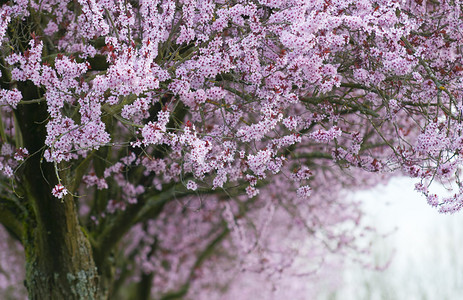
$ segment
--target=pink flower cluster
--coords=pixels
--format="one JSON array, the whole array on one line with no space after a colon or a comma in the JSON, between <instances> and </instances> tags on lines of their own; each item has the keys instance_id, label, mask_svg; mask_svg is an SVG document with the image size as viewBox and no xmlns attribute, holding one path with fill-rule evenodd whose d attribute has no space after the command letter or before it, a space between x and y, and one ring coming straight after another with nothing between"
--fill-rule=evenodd
<instances>
[{"instance_id":1,"label":"pink flower cluster","mask_svg":"<svg viewBox=\"0 0 463 300\"><path fill-rule=\"evenodd\" d=\"M89 227L96 236L132 212L134 227L117 257L134 257L135 263L117 266L123 276L152 274L154 295L159 298L181 286L191 287L187 298L205 299L216 292L210 279L226 282L235 270L277 285L283 273L295 279L297 267L302 267L301 255L319 257L321 262L333 252L343 257L351 249L364 254L353 242L361 233L359 207L340 196L342 190L374 186L398 172L422 180L416 187L439 212L452 213L463 209L462 188L459 176L463 168L463 68L462 45L463 11L458 1L405 1L381 0L311 1L283 0L239 1L191 0L96 1L16 0L3 4L0 13L0 39L3 51L0 98L0 169L7 194L14 198L16 184L24 180L21 169L33 155L53 164L58 183L50 190L59 200L72 193L81 210L80 220L94 220ZM37 149L25 149L22 131L34 128L46 133ZM457 186L453 196L441 198L430 191L435 181ZM30 107L47 108L40 120L20 119ZM210 248L218 247L209 264L195 261ZM303 250L293 246L301 235L310 239ZM223 257L240 257L233 267ZM214 244L224 229L226 237ZM346 232L338 230L354 223Z\"/></svg>"}]
</instances>

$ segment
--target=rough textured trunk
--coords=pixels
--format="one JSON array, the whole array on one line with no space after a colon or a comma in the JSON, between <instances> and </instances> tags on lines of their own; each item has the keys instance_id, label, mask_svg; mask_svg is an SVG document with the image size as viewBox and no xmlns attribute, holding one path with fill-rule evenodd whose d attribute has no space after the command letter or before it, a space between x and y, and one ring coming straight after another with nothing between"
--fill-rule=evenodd
<instances>
[{"instance_id":1,"label":"rough textured trunk","mask_svg":"<svg viewBox=\"0 0 463 300\"><path fill-rule=\"evenodd\" d=\"M57 300L90 299L104 299L98 283L98 274L93 257L91 244L80 226L73 197L69 195L62 201L52 196L51 191L57 180L54 165L43 160L43 148L45 137L45 125L48 114L44 103L23 106L15 112L22 134L22 142L32 155L25 162L20 184L22 188L28 207L28 215L25 219L23 241L26 253L26 284L30 299L42 300L47 299ZM40 93L37 88L29 82L17 84L25 100L38 98Z\"/></svg>"},{"instance_id":2,"label":"rough textured trunk","mask_svg":"<svg viewBox=\"0 0 463 300\"><path fill-rule=\"evenodd\" d=\"M30 226L27 231L27 243L25 243L26 257L26 283L30 299L103 299L98 287L98 274L94 262L90 243L81 230L77 221L76 212L72 199L66 199L63 203L54 199L36 199L37 204L37 223L34 227Z\"/></svg>"}]
</instances>

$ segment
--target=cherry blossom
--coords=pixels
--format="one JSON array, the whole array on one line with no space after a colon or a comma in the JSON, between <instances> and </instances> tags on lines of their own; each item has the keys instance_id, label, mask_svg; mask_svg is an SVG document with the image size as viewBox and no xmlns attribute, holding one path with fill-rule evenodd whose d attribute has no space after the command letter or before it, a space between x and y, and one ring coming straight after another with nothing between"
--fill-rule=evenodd
<instances>
[{"instance_id":1,"label":"cherry blossom","mask_svg":"<svg viewBox=\"0 0 463 300\"><path fill-rule=\"evenodd\" d=\"M262 283L266 299L279 299L284 286L294 292L290 299L317 297L315 275L341 269L346 258L369 265L367 250L357 242L371 232L361 226L359 205L345 198L346 191L372 187L398 174L417 178L416 191L440 213L456 213L463 208L461 179L463 146L463 66L461 50L463 21L460 2L369 0L325 1L274 0L248 1L183 0L137 1L96 1L16 0L3 3L0 9L0 85L0 171L3 225L27 250L27 287L30 298L72 299L72 291L85 291L85 297L104 299L126 297L125 288L133 299L143 294L158 298L247 299L255 290L250 281ZM63 258L56 274L47 269L46 245L57 243L61 249L73 248L69 261ZM432 193L435 183L443 183L453 190L449 197ZM70 235L78 246L65 242ZM39 295L40 291L51 291L52 295Z\"/></svg>"}]
</instances>

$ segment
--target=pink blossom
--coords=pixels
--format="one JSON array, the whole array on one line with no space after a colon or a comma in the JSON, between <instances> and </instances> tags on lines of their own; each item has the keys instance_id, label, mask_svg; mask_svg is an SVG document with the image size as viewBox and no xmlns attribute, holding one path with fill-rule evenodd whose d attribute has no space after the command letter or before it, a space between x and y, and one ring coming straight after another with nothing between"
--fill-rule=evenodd
<instances>
[{"instance_id":1,"label":"pink blossom","mask_svg":"<svg viewBox=\"0 0 463 300\"><path fill-rule=\"evenodd\" d=\"M16 108L18 104L22 98L21 92L16 89L10 90L6 90L2 89L0 92L0 105L9 105L13 108Z\"/></svg>"},{"instance_id":2,"label":"pink blossom","mask_svg":"<svg viewBox=\"0 0 463 300\"><path fill-rule=\"evenodd\" d=\"M195 191L197 189L197 185L194 181L190 180L189 180L187 184L187 189Z\"/></svg>"},{"instance_id":3,"label":"pink blossom","mask_svg":"<svg viewBox=\"0 0 463 300\"><path fill-rule=\"evenodd\" d=\"M308 186L303 186L299 188L298 187L297 193L297 197L301 199L308 199L312 192L312 189Z\"/></svg>"},{"instance_id":4,"label":"pink blossom","mask_svg":"<svg viewBox=\"0 0 463 300\"><path fill-rule=\"evenodd\" d=\"M317 131L310 134L310 137L316 141L326 143L340 136L341 136L342 132L339 127L335 126L327 130L318 129Z\"/></svg>"},{"instance_id":5,"label":"pink blossom","mask_svg":"<svg viewBox=\"0 0 463 300\"><path fill-rule=\"evenodd\" d=\"M65 195L69 194L68 193L68 190L61 184L56 184L52 191L53 196L54 196L59 199L63 199Z\"/></svg>"}]
</instances>

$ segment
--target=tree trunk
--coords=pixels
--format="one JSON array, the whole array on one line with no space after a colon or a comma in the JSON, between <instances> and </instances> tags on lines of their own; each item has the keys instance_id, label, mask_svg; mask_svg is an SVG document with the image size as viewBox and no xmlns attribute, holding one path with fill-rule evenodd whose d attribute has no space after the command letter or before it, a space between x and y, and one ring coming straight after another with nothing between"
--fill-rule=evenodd
<instances>
[{"instance_id":1,"label":"tree trunk","mask_svg":"<svg viewBox=\"0 0 463 300\"><path fill-rule=\"evenodd\" d=\"M37 204L37 222L34 227L29 225L25 244L26 258L26 284L30 299L51 299L55 300L70 299L96 299L104 299L99 290L97 270L93 258L91 246L87 238L83 233L78 223L75 206L71 196L63 202L56 199L36 199Z\"/></svg>"},{"instance_id":2,"label":"tree trunk","mask_svg":"<svg viewBox=\"0 0 463 300\"><path fill-rule=\"evenodd\" d=\"M20 182L27 207L28 215L25 220L23 239L26 255L26 285L30 299L43 300L47 299L56 300L93 299L98 300L107 298L99 286L99 278L89 239L84 233L79 223L78 216L73 196L67 195L63 201L52 196L51 191L57 181L54 165L42 159L43 155L43 147L46 134L45 125L48 117L47 108L44 103L22 105L15 111L22 137L22 142L32 155L25 161ZM40 91L30 82L19 82L18 87L22 93L25 100L38 98Z\"/></svg>"}]
</instances>

